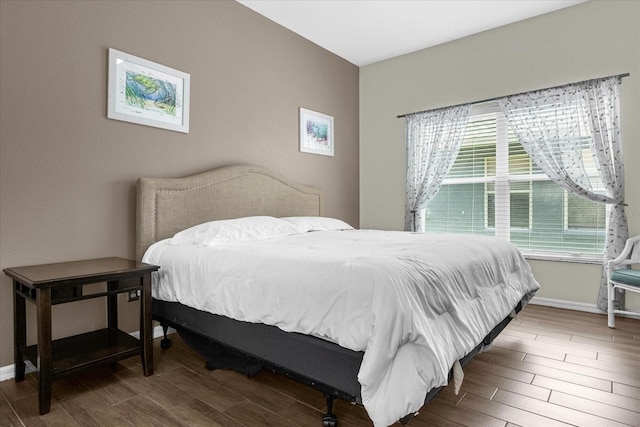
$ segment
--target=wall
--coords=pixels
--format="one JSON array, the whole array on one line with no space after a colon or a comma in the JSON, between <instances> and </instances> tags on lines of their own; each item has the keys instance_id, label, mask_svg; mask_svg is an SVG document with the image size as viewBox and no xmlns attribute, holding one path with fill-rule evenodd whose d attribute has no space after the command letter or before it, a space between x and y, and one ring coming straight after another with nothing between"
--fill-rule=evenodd
<instances>
[{"instance_id":1,"label":"wall","mask_svg":"<svg viewBox=\"0 0 640 427\"><path fill-rule=\"evenodd\" d=\"M324 213L358 225L358 68L233 1L182 1L164 2L130 1L45 2L0 1L0 268L108 256L135 257L135 180L141 176L181 176L228 164L247 163L262 165L306 185L323 188L325 195ZM185 134L107 119L107 64L111 47L191 74L190 134ZM298 106L329 114L335 117L335 157L322 156L298 152ZM53 307L54 338L103 326L105 318L104 302L92 300ZM0 367L13 364L12 304L11 281L0 274ZM136 330L137 306L121 300L122 326L127 332ZM29 340L35 336L33 307L29 303Z\"/></svg>"},{"instance_id":2,"label":"wall","mask_svg":"<svg viewBox=\"0 0 640 427\"><path fill-rule=\"evenodd\" d=\"M621 86L622 132L627 189L626 196L630 235L640 233L640 127L640 2L614 1L590 1L572 7L471 36L445 44L360 68L360 223L363 228L403 229L406 166L404 140L404 121L395 116L405 113L475 101L599 77L630 72L631 76L624 79ZM601 271L601 266L547 261L531 261L532 269L543 287L537 296L593 306L596 301ZM640 299L628 297L628 307L640 307Z\"/></svg>"}]
</instances>

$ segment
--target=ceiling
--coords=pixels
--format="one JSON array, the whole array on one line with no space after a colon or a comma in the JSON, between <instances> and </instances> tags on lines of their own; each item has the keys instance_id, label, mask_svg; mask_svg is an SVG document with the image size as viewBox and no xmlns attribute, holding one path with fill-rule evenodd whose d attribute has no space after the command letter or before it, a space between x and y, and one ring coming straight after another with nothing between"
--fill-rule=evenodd
<instances>
[{"instance_id":1,"label":"ceiling","mask_svg":"<svg viewBox=\"0 0 640 427\"><path fill-rule=\"evenodd\" d=\"M356 65L362 66L443 43L494 28L581 3L586 0L236 0L247 7Z\"/></svg>"}]
</instances>

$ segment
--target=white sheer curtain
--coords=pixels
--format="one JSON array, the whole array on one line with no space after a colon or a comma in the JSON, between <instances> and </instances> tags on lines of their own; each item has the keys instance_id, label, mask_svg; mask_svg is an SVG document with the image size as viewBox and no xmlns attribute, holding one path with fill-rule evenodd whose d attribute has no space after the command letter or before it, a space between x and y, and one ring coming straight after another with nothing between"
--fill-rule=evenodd
<instances>
[{"instance_id":1,"label":"white sheer curtain","mask_svg":"<svg viewBox=\"0 0 640 427\"><path fill-rule=\"evenodd\" d=\"M453 107L406 115L407 182L406 190L405 231L423 231L424 226L423 213L425 206L435 197L454 162L458 154L470 113L471 105L463 105Z\"/></svg>"},{"instance_id":2,"label":"white sheer curtain","mask_svg":"<svg viewBox=\"0 0 640 427\"><path fill-rule=\"evenodd\" d=\"M519 140L534 162L555 182L570 192L592 200L610 205L604 261L615 258L621 251L628 236L627 221L624 209L624 177L619 117L619 97L618 93L619 77L609 77L506 97L499 100L499 104ZM598 307L606 312L607 303L606 270L603 275L598 298ZM585 171L585 162L594 162L598 171L598 176L589 176ZM615 306L619 309L624 309L624 291L616 294Z\"/></svg>"}]
</instances>

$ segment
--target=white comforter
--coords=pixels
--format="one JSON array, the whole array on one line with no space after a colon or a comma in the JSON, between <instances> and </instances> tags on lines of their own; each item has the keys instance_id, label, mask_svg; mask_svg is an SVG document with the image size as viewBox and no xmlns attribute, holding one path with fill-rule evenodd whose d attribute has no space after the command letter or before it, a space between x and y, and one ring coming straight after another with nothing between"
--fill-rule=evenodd
<instances>
[{"instance_id":1,"label":"white comforter","mask_svg":"<svg viewBox=\"0 0 640 427\"><path fill-rule=\"evenodd\" d=\"M160 300L175 301L194 308L244 321L275 325L282 329L321 337L355 351L365 351L358 377L363 403L375 426L387 426L422 407L427 392L430 388L446 385L448 373L454 363L474 348L498 322L508 316L521 297L533 294L539 287L522 255L509 243L496 238L423 234L366 230L312 232L259 241L216 246L170 245L167 240L156 243L145 254L143 261L162 266L153 278L153 297Z\"/></svg>"}]
</instances>

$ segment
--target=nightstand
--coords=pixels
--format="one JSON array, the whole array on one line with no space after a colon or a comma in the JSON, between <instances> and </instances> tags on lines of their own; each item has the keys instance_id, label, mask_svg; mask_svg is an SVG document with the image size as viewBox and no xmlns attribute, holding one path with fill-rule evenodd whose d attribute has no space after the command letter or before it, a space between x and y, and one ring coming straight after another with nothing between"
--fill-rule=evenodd
<instances>
[{"instance_id":1,"label":"nightstand","mask_svg":"<svg viewBox=\"0 0 640 427\"><path fill-rule=\"evenodd\" d=\"M4 273L13 279L14 307L14 340L15 382L23 381L25 376L25 361L30 361L38 371L39 411L41 415L50 411L52 381L82 369L113 362L140 354L145 377L153 374L151 290L151 273L160 267L127 259L115 257L68 262L18 267L3 269ZM107 328L52 341L51 309L52 305L88 299L106 296L107 302ZM136 338L118 329L118 294L131 292L140 295L140 339ZM37 345L27 346L26 331L26 300L35 304L37 315ZM97 291L85 289L85 285L105 282L107 286Z\"/></svg>"}]
</instances>

